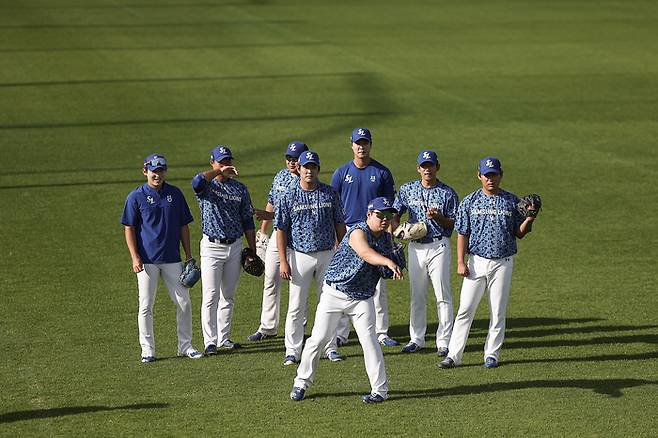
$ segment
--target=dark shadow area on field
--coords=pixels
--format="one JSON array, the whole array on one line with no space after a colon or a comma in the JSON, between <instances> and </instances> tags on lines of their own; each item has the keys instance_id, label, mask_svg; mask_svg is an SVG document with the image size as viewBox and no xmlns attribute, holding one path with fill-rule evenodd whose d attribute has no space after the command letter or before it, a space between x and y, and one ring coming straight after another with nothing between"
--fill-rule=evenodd
<instances>
[{"instance_id":1,"label":"dark shadow area on field","mask_svg":"<svg viewBox=\"0 0 658 438\"><path fill-rule=\"evenodd\" d=\"M24 49L12 48L0 49L0 53L21 53L44 52L50 53L59 52L101 51L158 51L181 50L203 50L252 48L279 47L294 47L309 46L326 45L330 43L322 41L308 41L310 42L252 43L240 43L185 46L129 46L107 47L92 47L48 48L22 48Z\"/></svg>"},{"instance_id":2,"label":"dark shadow area on field","mask_svg":"<svg viewBox=\"0 0 658 438\"><path fill-rule=\"evenodd\" d=\"M253 122L262 122L296 120L355 117L366 118L364 117L385 116L390 115L390 113L378 112L356 112L350 113L346 112L344 113L310 114L273 116L224 118L191 118L148 120L123 120L117 121L95 122L57 123L42 123L28 124L0 125L0 130L17 129L43 129L66 128L105 127L118 126L145 125L165 125L183 123L230 123ZM283 149L283 147L277 143L277 147Z\"/></svg>"},{"instance_id":3,"label":"dark shadow area on field","mask_svg":"<svg viewBox=\"0 0 658 438\"><path fill-rule=\"evenodd\" d=\"M502 391L509 391L540 388L569 388L591 390L595 393L616 398L623 396L622 389L651 385L658 385L658 381L638 379L567 379L563 380L542 380L494 383L477 385L467 385L448 388L436 388L424 390L404 391L389 391L389 401L402 400L418 398L433 398L494 393ZM329 397L342 397L363 395L361 392L344 392L340 393L311 393L307 395L306 399Z\"/></svg>"},{"instance_id":4,"label":"dark shadow area on field","mask_svg":"<svg viewBox=\"0 0 658 438\"><path fill-rule=\"evenodd\" d=\"M200 82L223 81L237 81L270 80L307 79L331 77L340 77L360 75L365 75L361 72L339 72L337 73L320 73L298 74L262 75L232 76L198 77L162 78L137 78L115 79L84 80L62 81L35 82L15 83L0 83L0 88L4 88L30 86L40 87L44 86L69 85L108 84L156 83L169 82Z\"/></svg>"},{"instance_id":5,"label":"dark shadow area on field","mask_svg":"<svg viewBox=\"0 0 658 438\"><path fill-rule=\"evenodd\" d=\"M115 407L107 406L77 406L57 408L28 410L11 412L0 415L0 423L7 423L28 420L49 418L97 412L124 410L153 409L167 408L169 403L142 403Z\"/></svg>"},{"instance_id":6,"label":"dark shadow area on field","mask_svg":"<svg viewBox=\"0 0 658 438\"><path fill-rule=\"evenodd\" d=\"M640 343L653 344L658 344L658 334L645 334L640 335L615 336L605 337L597 337L589 339L562 339L538 341L506 341L503 345L503 349L534 348L569 347L574 347L592 345L603 345L626 344ZM467 352L482 351L484 346L484 343L468 344L465 350Z\"/></svg>"},{"instance_id":7,"label":"dark shadow area on field","mask_svg":"<svg viewBox=\"0 0 658 438\"><path fill-rule=\"evenodd\" d=\"M270 24L277 25L293 25L303 23L298 20L234 20L230 21L216 21L194 22L145 23L122 23L104 24L100 23L96 24L28 24L6 25L0 25L0 29L102 29L151 28L162 28L166 30L173 28L186 27L217 26L226 26L230 27L241 26L266 25Z\"/></svg>"},{"instance_id":8,"label":"dark shadow area on field","mask_svg":"<svg viewBox=\"0 0 658 438\"><path fill-rule=\"evenodd\" d=\"M578 357L559 357L551 358L529 359L507 360L502 361L501 365L527 364L544 363L562 363L597 362L610 361L614 362L633 361L640 361L645 360L658 359L658 351L652 352L633 354L617 354L601 355ZM460 365L459 368L482 367L482 363L464 364Z\"/></svg>"}]
</instances>

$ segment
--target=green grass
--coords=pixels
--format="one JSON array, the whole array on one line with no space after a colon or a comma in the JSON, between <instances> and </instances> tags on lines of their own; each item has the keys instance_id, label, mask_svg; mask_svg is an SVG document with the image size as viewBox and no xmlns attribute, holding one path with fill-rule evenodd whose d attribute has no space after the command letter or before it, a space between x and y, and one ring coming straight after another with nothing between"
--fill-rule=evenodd
<instances>
[{"instance_id":1,"label":"green grass","mask_svg":"<svg viewBox=\"0 0 658 438\"><path fill-rule=\"evenodd\" d=\"M0 279L0 375L0 435L244 435L261 436L302 435L513 436L652 436L657 428L658 342L656 272L658 223L655 196L658 155L658 7L651 1L375 1L347 2L240 0L223 2L108 0L0 1L0 217L4 246ZM199 361L176 359L174 308L162 287L155 307L155 328L160 362L140 365L136 322L137 292L119 220L126 194L141 182L140 159L157 150L171 161L169 180L184 190L197 221L192 228L194 241L200 238L197 207L188 181L207 164L208 151L218 143L230 144L255 205L264 205L271 178L282 165L285 143L301 138L320 153L325 182L335 167L349 160L348 133L356 126L370 126L374 136L373 156L391 168L398 184L415 178L415 156L424 146L437 149L442 163L441 178L456 189L461 198L476 188L475 167L480 156L498 155L505 170L504 187L516 193L541 192L546 206L531 235L520 243L508 313L508 331L500 369L483 370L481 349L486 335L487 305L482 302L461 369L440 372L432 348L410 357L385 349L391 399L380 406L364 406L358 397L369 390L359 346L353 339L341 364L321 363L316 382L303 403L287 400L295 370L282 366L283 340L279 338ZM243 274L237 296L233 337L241 341L258 326L262 283ZM408 337L408 283L390 284L391 334L404 342ZM198 319L194 316L194 345L203 344ZM200 287L192 289L195 316L199 314ZM453 275L453 294L458 302L460 281Z\"/></svg>"}]
</instances>

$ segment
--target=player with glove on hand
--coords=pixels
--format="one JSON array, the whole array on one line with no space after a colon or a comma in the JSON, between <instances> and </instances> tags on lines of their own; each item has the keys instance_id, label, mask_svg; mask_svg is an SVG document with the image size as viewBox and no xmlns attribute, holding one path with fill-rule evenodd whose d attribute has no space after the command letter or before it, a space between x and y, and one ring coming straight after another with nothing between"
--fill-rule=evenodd
<instances>
[{"instance_id":1,"label":"player with glove on hand","mask_svg":"<svg viewBox=\"0 0 658 438\"><path fill-rule=\"evenodd\" d=\"M165 182L167 171L167 162L164 156L159 154L151 154L144 160L143 173L148 181L130 193L127 197L121 221L124 226L125 239L132 259L132 268L137 277L139 296L138 327L142 353L141 358L142 363L148 363L156 360L153 324L153 307L155 302L158 280L161 276L176 307L178 334L178 355L196 359L200 358L204 355L192 347L192 308L188 286L184 286L180 281L182 270L180 251L181 242L188 260L192 260L190 246L190 236L188 224L194 220L181 190Z\"/></svg>"},{"instance_id":2,"label":"player with glove on hand","mask_svg":"<svg viewBox=\"0 0 658 438\"><path fill-rule=\"evenodd\" d=\"M490 313L489 331L484 346L484 368L497 368L504 337L506 313L510 290L514 259L517 249L516 238L520 239L530 232L540 206L531 203L526 206L526 215L521 214L518 207L519 197L500 188L503 172L500 161L493 157L486 157L479 162L478 175L482 188L468 195L458 207L455 229L458 233L457 248L457 274L464 277L461 290L460 304L449 346L449 355L439 364L439 368L452 368L460 364L473 319L480 301L487 288L489 293Z\"/></svg>"},{"instance_id":3,"label":"player with glove on hand","mask_svg":"<svg viewBox=\"0 0 658 438\"><path fill-rule=\"evenodd\" d=\"M286 167L278 172L274 178L268 196L268 200L265 210L254 209L257 218L261 220L261 225L256 235L257 254L263 259L265 264L262 307L259 327L255 332L247 337L248 341L256 342L276 336L279 323L281 278L279 274L280 259L276 242L276 227L273 227L272 237L268 237L267 230L274 217L274 207L281 196L292 187L299 185L299 156L309 149L307 145L299 140L289 143L285 151Z\"/></svg>"}]
</instances>

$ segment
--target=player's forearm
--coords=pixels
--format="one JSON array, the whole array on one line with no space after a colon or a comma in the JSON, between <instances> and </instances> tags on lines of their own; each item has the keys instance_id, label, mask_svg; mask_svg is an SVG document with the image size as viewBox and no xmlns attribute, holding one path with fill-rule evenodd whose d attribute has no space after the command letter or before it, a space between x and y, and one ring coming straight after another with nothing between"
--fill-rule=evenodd
<instances>
[{"instance_id":1,"label":"player's forearm","mask_svg":"<svg viewBox=\"0 0 658 438\"><path fill-rule=\"evenodd\" d=\"M213 169L203 172L202 173L202 174L205 180L209 182L210 181L217 177L217 176L222 175L222 170L219 168L215 169Z\"/></svg>"},{"instance_id":2,"label":"player's forearm","mask_svg":"<svg viewBox=\"0 0 658 438\"><path fill-rule=\"evenodd\" d=\"M441 216L435 220L446 230L451 230L454 228L455 220L444 216Z\"/></svg>"},{"instance_id":3,"label":"player's forearm","mask_svg":"<svg viewBox=\"0 0 658 438\"><path fill-rule=\"evenodd\" d=\"M286 256L287 252L287 236L285 230L277 229L276 236L276 242L280 260L287 260Z\"/></svg>"},{"instance_id":4,"label":"player's forearm","mask_svg":"<svg viewBox=\"0 0 658 438\"><path fill-rule=\"evenodd\" d=\"M190 236L189 225L185 225L181 227L181 241L186 258L186 260L188 260L192 257L191 253Z\"/></svg>"},{"instance_id":5,"label":"player's forearm","mask_svg":"<svg viewBox=\"0 0 658 438\"><path fill-rule=\"evenodd\" d=\"M135 227L129 226L124 226L124 232L125 240L132 260L139 260L140 258L138 251L136 233Z\"/></svg>"},{"instance_id":6,"label":"player's forearm","mask_svg":"<svg viewBox=\"0 0 658 438\"><path fill-rule=\"evenodd\" d=\"M346 227L345 223L338 223L340 224L336 224L335 228L336 232L336 238L338 242L342 241L342 240L346 233Z\"/></svg>"},{"instance_id":7,"label":"player's forearm","mask_svg":"<svg viewBox=\"0 0 658 438\"><path fill-rule=\"evenodd\" d=\"M522 238L526 235L532 231L532 226L535 218L533 217L529 217L524 220L524 221L520 226L518 231L516 234L517 237L521 239Z\"/></svg>"},{"instance_id":8,"label":"player's forearm","mask_svg":"<svg viewBox=\"0 0 658 438\"><path fill-rule=\"evenodd\" d=\"M255 230L253 229L249 229L244 231L245 236L249 247L253 250L255 251L256 249L255 236Z\"/></svg>"},{"instance_id":9,"label":"player's forearm","mask_svg":"<svg viewBox=\"0 0 658 438\"><path fill-rule=\"evenodd\" d=\"M270 225L273 221L272 220L264 219L261 223L260 230L262 233L267 234L267 231ZM265 208L265 211L272 213L274 212L274 206L270 203L268 202Z\"/></svg>"},{"instance_id":10,"label":"player's forearm","mask_svg":"<svg viewBox=\"0 0 658 438\"><path fill-rule=\"evenodd\" d=\"M468 235L466 235L458 234L457 239L457 259L458 263L461 262L465 262L465 257L466 259L468 240Z\"/></svg>"}]
</instances>

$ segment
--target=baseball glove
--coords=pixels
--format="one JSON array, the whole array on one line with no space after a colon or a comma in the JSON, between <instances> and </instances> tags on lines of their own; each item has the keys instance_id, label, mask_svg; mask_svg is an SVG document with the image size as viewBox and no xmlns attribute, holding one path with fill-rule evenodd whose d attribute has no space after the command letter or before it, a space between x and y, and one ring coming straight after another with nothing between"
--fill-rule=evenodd
<instances>
[{"instance_id":1,"label":"baseball glove","mask_svg":"<svg viewBox=\"0 0 658 438\"><path fill-rule=\"evenodd\" d=\"M256 253L263 261L265 258L266 250L269 243L269 237L267 234L263 233L259 230L256 233Z\"/></svg>"},{"instance_id":2,"label":"baseball glove","mask_svg":"<svg viewBox=\"0 0 658 438\"><path fill-rule=\"evenodd\" d=\"M201 274L200 268L196 264L196 260L193 258L191 258L185 262L185 265L179 279L182 285L187 288L191 288L197 283L200 278Z\"/></svg>"},{"instance_id":3,"label":"baseball glove","mask_svg":"<svg viewBox=\"0 0 658 438\"><path fill-rule=\"evenodd\" d=\"M393 235L397 238L403 240L417 240L423 238L427 233L427 226L425 222L412 223L406 222L401 224L393 231Z\"/></svg>"},{"instance_id":4,"label":"baseball glove","mask_svg":"<svg viewBox=\"0 0 658 438\"><path fill-rule=\"evenodd\" d=\"M537 194L531 194L521 198L517 204L517 210L525 217L536 217L538 214L542 206L541 196ZM529 208L533 205L533 209Z\"/></svg>"},{"instance_id":5,"label":"baseball glove","mask_svg":"<svg viewBox=\"0 0 658 438\"><path fill-rule=\"evenodd\" d=\"M406 260L404 250L405 246L399 243L394 243L392 252L389 258L402 270L406 268ZM385 266L377 266L380 272L380 276L385 279L389 279L393 278L393 271L389 268Z\"/></svg>"},{"instance_id":6,"label":"baseball glove","mask_svg":"<svg viewBox=\"0 0 658 438\"><path fill-rule=\"evenodd\" d=\"M250 248L244 248L241 255L241 264L244 271L251 275L259 277L263 274L265 268L263 260Z\"/></svg>"}]
</instances>

